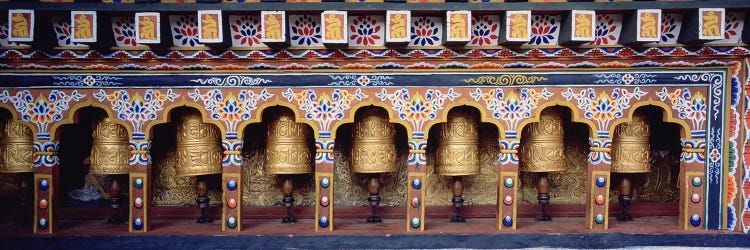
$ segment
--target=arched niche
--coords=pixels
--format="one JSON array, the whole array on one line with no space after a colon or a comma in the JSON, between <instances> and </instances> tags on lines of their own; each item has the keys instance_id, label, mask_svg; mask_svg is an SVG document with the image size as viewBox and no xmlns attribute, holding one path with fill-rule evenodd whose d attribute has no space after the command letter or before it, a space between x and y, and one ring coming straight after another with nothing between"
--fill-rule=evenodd
<instances>
[{"instance_id":1,"label":"arched niche","mask_svg":"<svg viewBox=\"0 0 750 250\"><path fill-rule=\"evenodd\" d=\"M350 164L352 144L352 135L353 123L345 123L337 127L335 131L334 160L334 182L337 188L334 191L334 204L337 206L369 206L367 183L370 176L365 174L352 173ZM396 172L381 173L379 177L381 183L380 192L381 199L380 203L380 207L404 206L406 203L407 181L407 169L409 153L407 130L401 123L389 122L394 125L395 133L396 155ZM357 117L359 113L367 109L378 109L383 113L388 114L387 108L379 106L372 105L358 107L351 117ZM367 217L369 213L365 213L356 216L363 219Z\"/></svg>"},{"instance_id":2,"label":"arched niche","mask_svg":"<svg viewBox=\"0 0 750 250\"><path fill-rule=\"evenodd\" d=\"M283 207L282 179L276 174L267 173L264 168L267 132L268 133L267 123L271 120L270 116L274 113L281 112L289 112L294 113L290 108L278 105L266 107L258 113L261 117L260 122L251 123L244 126L242 155L243 159L242 166L242 195L243 205L250 206L274 206ZM312 173L306 174L298 174L290 175L294 188L293 196L295 201L293 206L310 206L314 205L316 201L314 180L315 143L313 128L305 123L307 130L307 137L306 142L311 154ZM301 123L298 118L297 124ZM293 213L299 216L299 213Z\"/></svg>"},{"instance_id":3,"label":"arched niche","mask_svg":"<svg viewBox=\"0 0 750 250\"><path fill-rule=\"evenodd\" d=\"M573 121L574 117L570 108L566 106L548 106L540 109L535 122L539 122L539 114L547 109L553 109L561 114L562 118L564 135L563 140L564 144L563 155L565 163L564 170L548 173L550 188L550 203L553 207L557 205L568 204L585 204L585 194L588 186L586 180L588 163L590 127L587 124ZM523 204L538 204L537 196L538 192L537 187L537 173L529 172L519 171L520 187L517 199ZM528 138L528 130L531 123L525 123L524 126L519 128L519 132L521 145L519 149L519 164L524 164L521 155ZM555 212L552 207L549 211L553 217Z\"/></svg>"},{"instance_id":4,"label":"arched niche","mask_svg":"<svg viewBox=\"0 0 750 250\"><path fill-rule=\"evenodd\" d=\"M176 176L177 157L176 148L177 125L181 117L189 113L194 113L201 114L197 108L185 106L171 108L168 113L167 122L158 124L151 127L150 133L152 138L150 152L152 163L152 174L153 184L152 201L155 206L195 206L196 194L196 180L200 178L206 181L208 189L208 195L211 206L217 206L222 204L222 196L221 175L217 174L198 176ZM207 118L203 115L203 121L205 124ZM217 125L210 124L212 127Z\"/></svg>"},{"instance_id":5,"label":"arched niche","mask_svg":"<svg viewBox=\"0 0 750 250\"><path fill-rule=\"evenodd\" d=\"M127 196L127 184L126 177L120 176L97 175L89 173L91 151L93 144L93 132L99 122L108 117L108 113L103 108L92 106L86 106L71 112L72 122L60 125L55 131L55 138L58 138L58 157L60 165L60 182L59 186L61 207L108 207L109 192L109 185L113 178L118 178L119 182L124 184L123 193Z\"/></svg>"},{"instance_id":6,"label":"arched niche","mask_svg":"<svg viewBox=\"0 0 750 250\"><path fill-rule=\"evenodd\" d=\"M649 141L650 171L646 173L612 173L610 189L610 201L618 204L619 186L623 177L629 177L633 190L633 205L638 206L645 203L677 203L680 197L678 183L680 167L681 145L680 140L685 128L682 124L667 122L669 117L663 108L655 105L643 105L635 108L628 118L631 122L635 113L646 116L650 129L650 136ZM662 211L667 213L676 215L678 211ZM622 126L621 122L614 126Z\"/></svg>"},{"instance_id":7,"label":"arched niche","mask_svg":"<svg viewBox=\"0 0 750 250\"><path fill-rule=\"evenodd\" d=\"M29 218L30 203L25 207L20 206L21 197L25 197L28 204L33 198L32 192L34 187L27 183L33 183L33 172L23 173L10 173L0 173L0 223L19 222L25 224L31 221L27 218L22 218L24 212ZM0 107L0 132L5 131L2 128L7 121L15 119L12 112L8 109ZM21 181L24 181L28 184L26 189L21 188ZM20 122L18 119L16 122Z\"/></svg>"},{"instance_id":8,"label":"arched niche","mask_svg":"<svg viewBox=\"0 0 750 250\"><path fill-rule=\"evenodd\" d=\"M497 204L497 192L498 170L494 163L497 159L500 150L499 145L500 130L495 124L481 121L478 125L479 142L478 151L480 166L479 174L467 176L463 176L464 188L463 196L465 200L464 206L479 205L493 205ZM437 157L438 142L440 134L440 130L444 124L444 122L432 125L428 132L428 136L426 152L427 165L425 166L427 174L425 184L427 198L424 201L426 206L452 206L451 199L453 196L451 188L453 182L451 176L442 176L437 174L435 169ZM471 110L481 119L481 114L479 109L475 107L466 105L468 106L457 106L446 111L446 118L449 119L456 107L461 107Z\"/></svg>"}]
</instances>

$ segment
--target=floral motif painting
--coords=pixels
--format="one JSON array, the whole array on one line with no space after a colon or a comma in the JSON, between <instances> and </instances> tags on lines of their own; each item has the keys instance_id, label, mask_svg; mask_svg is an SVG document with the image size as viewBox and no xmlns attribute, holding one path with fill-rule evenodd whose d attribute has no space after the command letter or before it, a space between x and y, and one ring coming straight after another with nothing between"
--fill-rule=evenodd
<instances>
[{"instance_id":1,"label":"floral motif painting","mask_svg":"<svg viewBox=\"0 0 750 250\"><path fill-rule=\"evenodd\" d=\"M676 44L681 30L682 24L683 14L666 14L666 13L662 15L662 21L661 28L662 26L660 41L654 44Z\"/></svg>"},{"instance_id":2,"label":"floral motif painting","mask_svg":"<svg viewBox=\"0 0 750 250\"><path fill-rule=\"evenodd\" d=\"M203 45L199 43L198 28L197 15L169 15L170 24L170 28L172 35L173 46L186 47L199 47Z\"/></svg>"},{"instance_id":3,"label":"floral motif painting","mask_svg":"<svg viewBox=\"0 0 750 250\"><path fill-rule=\"evenodd\" d=\"M540 100L546 100L554 94L550 92L545 88L540 90L536 89L524 88L520 89L519 94L515 91L510 91L506 95L502 88L491 89L484 92L479 87L475 91L470 94L476 101L483 100L488 110L492 111L493 118L506 122L506 133L513 131L517 131L520 121L531 117L533 112L538 106Z\"/></svg>"},{"instance_id":4,"label":"floral motif painting","mask_svg":"<svg viewBox=\"0 0 750 250\"><path fill-rule=\"evenodd\" d=\"M304 111L306 119L312 120L318 123L320 130L320 137L329 138L331 135L331 125L334 121L343 119L346 111L350 109L355 101L360 101L369 96L363 93L360 88L356 89L352 94L349 90L341 89L335 89L329 94L323 93L317 94L313 89L304 89L296 93L290 88L281 94L287 101L294 102L298 105L300 110Z\"/></svg>"},{"instance_id":5,"label":"floral motif painting","mask_svg":"<svg viewBox=\"0 0 750 250\"><path fill-rule=\"evenodd\" d=\"M233 132L236 137L237 128L237 124L242 121L250 119L254 112L257 108L259 100L265 101L274 95L263 89L256 94L254 90L241 90L236 96L230 92L225 93L218 89L213 89L202 93L199 89L195 89L194 91L188 94L195 102L202 101L205 108L210 114L211 119L224 122L226 126L228 135Z\"/></svg>"},{"instance_id":6,"label":"floral motif painting","mask_svg":"<svg viewBox=\"0 0 750 250\"><path fill-rule=\"evenodd\" d=\"M715 44L720 44L739 43L741 39L744 26L744 22L746 14L743 12L726 12L726 20L725 31L723 40L713 41L708 43Z\"/></svg>"},{"instance_id":7,"label":"floral motif painting","mask_svg":"<svg viewBox=\"0 0 750 250\"><path fill-rule=\"evenodd\" d=\"M172 89L160 90L149 89L141 94L137 90L131 93L124 89L118 90L108 93L102 89L92 95L100 102L107 102L111 105L112 109L118 113L116 118L130 122L133 129L133 139L143 139L145 135L144 127L147 122L152 120L156 120L163 109L167 101L172 102L181 94L174 93Z\"/></svg>"},{"instance_id":8,"label":"floral motif painting","mask_svg":"<svg viewBox=\"0 0 750 250\"><path fill-rule=\"evenodd\" d=\"M136 42L135 18L132 16L116 16L111 18L111 24L114 36L116 46L121 47L134 47L139 45Z\"/></svg>"},{"instance_id":9,"label":"floral motif painting","mask_svg":"<svg viewBox=\"0 0 750 250\"><path fill-rule=\"evenodd\" d=\"M390 93L384 87L376 96L382 101L389 101L393 110L398 112L398 118L402 120L407 121L413 124L413 138L422 138L424 135L424 124L437 118L437 112L444 109L446 99L453 101L461 95L450 88L446 92L436 89L429 89L425 91L423 95L419 93L409 93L408 89L403 88Z\"/></svg>"},{"instance_id":10,"label":"floral motif painting","mask_svg":"<svg viewBox=\"0 0 750 250\"><path fill-rule=\"evenodd\" d=\"M472 30L471 39L468 46L494 46L498 45L498 41L500 33L500 17L497 15L482 15L480 16L473 16L471 26L472 24Z\"/></svg>"},{"instance_id":11,"label":"floral motif painting","mask_svg":"<svg viewBox=\"0 0 750 250\"><path fill-rule=\"evenodd\" d=\"M72 42L72 38L71 31L70 21L69 17L57 16L52 18L53 29L55 33L55 36L57 40L57 45L63 47L76 47L87 48L88 45L77 43Z\"/></svg>"},{"instance_id":12,"label":"floral motif painting","mask_svg":"<svg viewBox=\"0 0 750 250\"><path fill-rule=\"evenodd\" d=\"M532 19L531 21L532 25L531 30L531 40L525 45L557 45L560 30L561 22L561 15L532 15Z\"/></svg>"},{"instance_id":13,"label":"floral motif painting","mask_svg":"<svg viewBox=\"0 0 750 250\"><path fill-rule=\"evenodd\" d=\"M262 34L261 31L261 22L259 16L239 15L229 15L228 20L230 30L230 34L233 47L265 47L265 44L261 43Z\"/></svg>"},{"instance_id":14,"label":"floral motif painting","mask_svg":"<svg viewBox=\"0 0 750 250\"><path fill-rule=\"evenodd\" d=\"M623 17L622 14L597 14L596 20L595 33L595 41L588 43L588 45L617 45L622 29L622 21Z\"/></svg>"},{"instance_id":15,"label":"floral motif painting","mask_svg":"<svg viewBox=\"0 0 750 250\"><path fill-rule=\"evenodd\" d=\"M64 111L68 110L72 101L79 101L87 95L79 93L76 89L69 93L62 90L52 90L46 95L40 95L36 97L28 90L23 90L18 92L14 95L10 94L7 90L3 90L0 94L0 100L4 103L11 103L20 116L23 121L33 124L37 127L37 139L49 139L49 135L48 126L54 122L61 121L64 117Z\"/></svg>"},{"instance_id":16,"label":"floral motif painting","mask_svg":"<svg viewBox=\"0 0 750 250\"><path fill-rule=\"evenodd\" d=\"M669 93L665 87L659 92L655 92L662 102L669 98L669 102L674 110L678 112L678 118L691 121L692 125L692 130L705 130L706 125L705 124L707 112L707 100L701 92L692 93L688 88L681 89L677 89Z\"/></svg>"},{"instance_id":17,"label":"floral motif painting","mask_svg":"<svg viewBox=\"0 0 750 250\"><path fill-rule=\"evenodd\" d=\"M584 111L584 118L592 120L597 124L598 134L602 137L609 137L608 131L610 122L618 118L621 118L625 112L631 105L631 100L634 98L638 100L647 94L647 92L641 91L639 87L636 87L631 91L625 88L613 88L609 94L604 91L597 93L597 90L590 88L584 89L576 93L570 88L561 94L569 101L576 99L578 108Z\"/></svg>"},{"instance_id":18,"label":"floral motif painting","mask_svg":"<svg viewBox=\"0 0 750 250\"><path fill-rule=\"evenodd\" d=\"M348 16L349 30L349 46L384 46L385 42L384 36L385 28L384 26L385 22L385 16Z\"/></svg>"},{"instance_id":19,"label":"floral motif painting","mask_svg":"<svg viewBox=\"0 0 750 250\"><path fill-rule=\"evenodd\" d=\"M437 46L442 45L442 31L443 21L441 18L435 17L420 16L418 17L412 17L412 21L410 41L409 46Z\"/></svg>"},{"instance_id":20,"label":"floral motif painting","mask_svg":"<svg viewBox=\"0 0 750 250\"><path fill-rule=\"evenodd\" d=\"M290 15L288 21L289 19L290 34L291 46L299 46L303 47L314 46L323 46L322 41L321 23L320 16L310 15Z\"/></svg>"}]
</instances>

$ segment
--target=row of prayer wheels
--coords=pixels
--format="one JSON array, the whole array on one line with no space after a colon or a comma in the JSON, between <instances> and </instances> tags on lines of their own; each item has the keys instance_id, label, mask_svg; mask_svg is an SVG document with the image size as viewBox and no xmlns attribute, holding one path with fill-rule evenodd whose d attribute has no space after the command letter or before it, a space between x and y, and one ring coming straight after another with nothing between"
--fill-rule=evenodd
<instances>
[{"instance_id":1,"label":"row of prayer wheels","mask_svg":"<svg viewBox=\"0 0 750 250\"><path fill-rule=\"evenodd\" d=\"M376 223L383 221L375 212L380 200L379 191L380 187L379 174L397 171L396 158L395 129L384 109L371 106L357 112L352 129L352 142L350 164L352 173L369 174L368 192L372 213L367 221ZM451 221L458 222L465 221L460 212L463 201L463 176L479 174L479 114L472 107L462 106L450 110L447 121L439 128L436 168L436 174L453 177L453 204L457 211ZM287 214L281 222L290 223L297 221L290 209L294 201L290 175L312 173L313 169L312 153L308 144L310 134L306 125L296 122L294 113L287 109L280 109L276 112L271 112L267 121L267 131L264 168L266 172L281 175L284 180L282 186ZM543 208L539 220L550 220L544 209L549 202L549 181L546 173L565 170L564 151L565 111L558 106L544 109L540 115L539 122L531 123L523 132L523 141L520 151L521 171L538 173L538 199ZM181 176L201 176L221 173L222 161L221 132L214 126L203 122L199 113L185 113L178 121L176 143L177 158L176 175ZM621 124L615 129L613 144L611 149L612 161L611 171L617 173L645 173L650 171L649 154L649 125L644 115L636 113L631 122ZM95 174L128 174L130 152L127 129L105 117L94 128L89 172ZM31 129L9 118L3 123L0 138L0 173L33 172L33 139ZM197 202L202 211L199 223L209 222L204 211L209 202L205 182L199 180L197 187ZM632 198L629 190L624 190L620 199L621 203L629 203ZM627 178L622 183L623 187L630 187ZM118 192L111 197L118 197Z\"/></svg>"}]
</instances>

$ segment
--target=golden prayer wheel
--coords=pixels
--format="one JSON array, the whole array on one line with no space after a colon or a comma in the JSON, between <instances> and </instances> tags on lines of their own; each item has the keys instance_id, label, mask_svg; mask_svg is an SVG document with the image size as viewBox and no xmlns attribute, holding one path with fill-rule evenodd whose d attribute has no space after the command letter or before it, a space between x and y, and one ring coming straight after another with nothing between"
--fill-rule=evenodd
<instances>
[{"instance_id":1,"label":"golden prayer wheel","mask_svg":"<svg viewBox=\"0 0 750 250\"><path fill-rule=\"evenodd\" d=\"M215 126L202 122L202 117L198 114L185 114L180 120L177 126L176 150L177 156L176 175L181 176L186 176L205 175L221 173L222 159L222 149L220 145L221 141L220 131Z\"/></svg>"},{"instance_id":2,"label":"golden prayer wheel","mask_svg":"<svg viewBox=\"0 0 750 250\"><path fill-rule=\"evenodd\" d=\"M272 113L268 127L266 140L265 161L264 167L267 172L273 174L303 174L312 172L312 156L307 143L308 134L308 130L306 125L295 122L295 115L289 110L285 109Z\"/></svg>"},{"instance_id":3,"label":"golden prayer wheel","mask_svg":"<svg viewBox=\"0 0 750 250\"><path fill-rule=\"evenodd\" d=\"M461 176L478 174L480 161L478 147L479 138L478 134L479 116L475 110L467 107L458 107L453 109L449 112L447 122L442 125L439 131L436 166L437 174L447 176Z\"/></svg>"},{"instance_id":4,"label":"golden prayer wheel","mask_svg":"<svg viewBox=\"0 0 750 250\"><path fill-rule=\"evenodd\" d=\"M34 148L32 130L28 127L12 119L9 119L2 124L2 132L0 135L0 173L12 173L33 172Z\"/></svg>"},{"instance_id":5,"label":"golden prayer wheel","mask_svg":"<svg viewBox=\"0 0 750 250\"><path fill-rule=\"evenodd\" d=\"M614 131L613 143L611 148L612 162L611 172L624 173L645 173L650 172L650 128L646 117L639 114L634 114L632 122L625 123L618 125Z\"/></svg>"},{"instance_id":6,"label":"golden prayer wheel","mask_svg":"<svg viewBox=\"0 0 750 250\"><path fill-rule=\"evenodd\" d=\"M531 123L528 128L523 131L523 137L525 141L521 149L521 165L520 170L526 172L548 172L561 171L565 170L564 145L563 118L560 109L552 108L547 108L541 112L539 122Z\"/></svg>"},{"instance_id":7,"label":"golden prayer wheel","mask_svg":"<svg viewBox=\"0 0 750 250\"><path fill-rule=\"evenodd\" d=\"M397 171L396 160L395 130L394 125L390 123L387 112L380 108L370 107L356 112L355 121L352 128L351 170L354 173L381 173Z\"/></svg>"},{"instance_id":8,"label":"golden prayer wheel","mask_svg":"<svg viewBox=\"0 0 750 250\"><path fill-rule=\"evenodd\" d=\"M90 157L90 161L89 173L96 174L125 174L129 172L129 165L130 151L128 145L128 134L126 129L122 126L113 122L108 118L105 118L95 126L93 133L93 142Z\"/></svg>"}]
</instances>

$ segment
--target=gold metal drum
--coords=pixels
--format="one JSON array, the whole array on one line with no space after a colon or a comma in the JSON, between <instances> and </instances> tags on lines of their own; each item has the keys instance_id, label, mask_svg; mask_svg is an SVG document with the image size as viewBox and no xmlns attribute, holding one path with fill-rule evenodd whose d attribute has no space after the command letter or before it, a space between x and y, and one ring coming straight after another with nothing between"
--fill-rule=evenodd
<instances>
[{"instance_id":1,"label":"gold metal drum","mask_svg":"<svg viewBox=\"0 0 750 250\"><path fill-rule=\"evenodd\" d=\"M272 113L268 125L267 135L266 139L265 162L264 167L267 172L273 174L303 174L312 172L312 156L307 143L308 134L308 130L306 125L295 122L295 116L290 110L284 109Z\"/></svg>"},{"instance_id":2,"label":"gold metal drum","mask_svg":"<svg viewBox=\"0 0 750 250\"><path fill-rule=\"evenodd\" d=\"M634 114L633 121L618 125L614 131L613 143L611 148L612 162L611 172L624 173L645 173L650 172L650 128L646 117L639 114Z\"/></svg>"},{"instance_id":3,"label":"gold metal drum","mask_svg":"<svg viewBox=\"0 0 750 250\"><path fill-rule=\"evenodd\" d=\"M520 170L526 172L548 172L561 171L565 170L563 119L561 110L558 108L547 108L541 112L539 122L531 123L528 128L524 130L522 135L525 140L521 148L521 165Z\"/></svg>"},{"instance_id":4,"label":"gold metal drum","mask_svg":"<svg viewBox=\"0 0 750 250\"><path fill-rule=\"evenodd\" d=\"M381 173L397 171L396 160L395 130L394 125L390 123L387 112L381 108L371 107L366 107L356 112L355 121L352 127L351 171L354 173Z\"/></svg>"},{"instance_id":5,"label":"gold metal drum","mask_svg":"<svg viewBox=\"0 0 750 250\"><path fill-rule=\"evenodd\" d=\"M93 132L93 140L90 158L90 162L89 173L96 174L125 174L129 172L129 165L130 151L128 145L128 135L127 131L123 126L113 122L109 118L105 118L96 125Z\"/></svg>"},{"instance_id":6,"label":"gold metal drum","mask_svg":"<svg viewBox=\"0 0 750 250\"><path fill-rule=\"evenodd\" d=\"M180 120L177 126L176 150L177 156L176 175L181 176L188 176L205 175L221 173L222 159L222 149L220 145L221 141L220 131L215 126L208 124L202 122L202 117L198 114L185 114Z\"/></svg>"},{"instance_id":7,"label":"gold metal drum","mask_svg":"<svg viewBox=\"0 0 750 250\"><path fill-rule=\"evenodd\" d=\"M449 111L447 122L442 125L439 131L436 166L437 174L447 176L461 176L478 174L480 161L478 148L479 142L478 132L479 120L478 112L471 108L463 106L454 108Z\"/></svg>"},{"instance_id":8,"label":"gold metal drum","mask_svg":"<svg viewBox=\"0 0 750 250\"><path fill-rule=\"evenodd\" d=\"M0 173L12 173L33 172L34 147L32 131L30 128L12 119L9 119L2 124L2 133L0 133Z\"/></svg>"}]
</instances>

